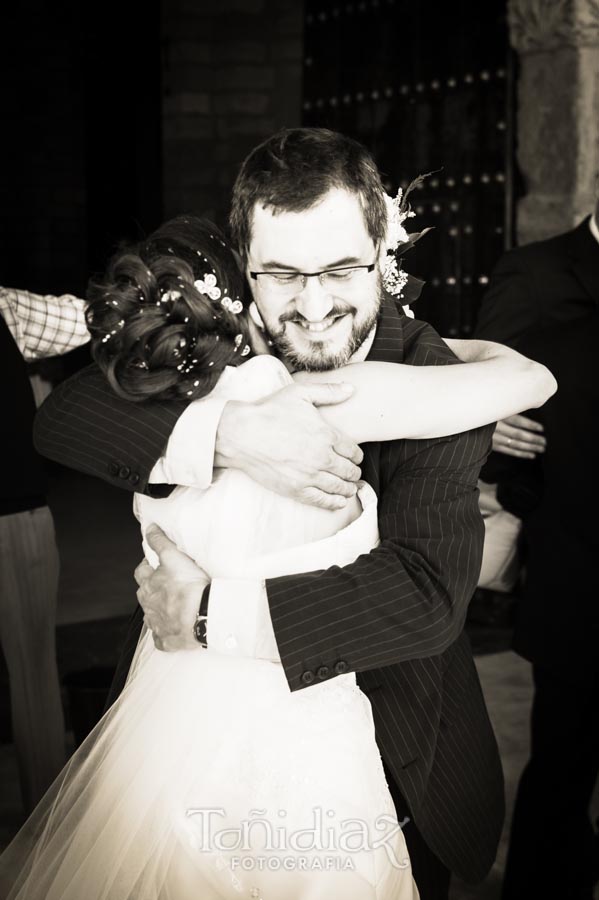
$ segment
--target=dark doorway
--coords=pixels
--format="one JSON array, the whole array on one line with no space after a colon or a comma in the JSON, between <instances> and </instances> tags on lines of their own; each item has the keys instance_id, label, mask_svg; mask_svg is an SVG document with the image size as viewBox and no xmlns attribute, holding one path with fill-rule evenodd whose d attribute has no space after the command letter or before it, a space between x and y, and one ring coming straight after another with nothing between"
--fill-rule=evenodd
<instances>
[{"instance_id":1,"label":"dark doorway","mask_svg":"<svg viewBox=\"0 0 599 900\"><path fill-rule=\"evenodd\" d=\"M158 225L162 215L161 131L161 50L159 0L124 3L120 0L103 0L103 4L89 5L85 10L86 147L88 263L91 272L102 267L107 257L122 239L137 239Z\"/></svg>"},{"instance_id":2,"label":"dark doorway","mask_svg":"<svg viewBox=\"0 0 599 900\"><path fill-rule=\"evenodd\" d=\"M3 117L3 157L0 174L3 201L0 207L0 283L45 293L84 292L90 272L100 267L121 238L133 238L155 226L161 219L161 99L160 8L158 0L118 2L106 0L99 5L70 2L58 4L35 0L26 4L11 3L3 11L3 49L0 66L0 105Z\"/></svg>"}]
</instances>

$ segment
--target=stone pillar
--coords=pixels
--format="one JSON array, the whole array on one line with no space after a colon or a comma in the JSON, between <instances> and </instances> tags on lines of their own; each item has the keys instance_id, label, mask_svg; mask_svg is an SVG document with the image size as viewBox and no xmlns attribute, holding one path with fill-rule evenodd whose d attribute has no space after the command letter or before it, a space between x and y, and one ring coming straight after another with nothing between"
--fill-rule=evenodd
<instances>
[{"instance_id":1,"label":"stone pillar","mask_svg":"<svg viewBox=\"0 0 599 900\"><path fill-rule=\"evenodd\" d=\"M520 200L517 211L517 237L520 244L548 237L570 229L595 207L599 183L596 179L599 171L599 0L507 0L511 43L519 56L519 79L517 89L517 158L526 186L526 195Z\"/></svg>"}]
</instances>

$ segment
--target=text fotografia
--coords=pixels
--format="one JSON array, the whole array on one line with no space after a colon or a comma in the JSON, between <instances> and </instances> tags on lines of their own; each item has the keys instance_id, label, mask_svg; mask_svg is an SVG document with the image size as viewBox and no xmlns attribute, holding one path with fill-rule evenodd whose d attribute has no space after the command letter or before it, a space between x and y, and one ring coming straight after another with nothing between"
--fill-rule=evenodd
<instances>
[{"instance_id":1,"label":"text fotografia","mask_svg":"<svg viewBox=\"0 0 599 900\"><path fill-rule=\"evenodd\" d=\"M330 869L352 868L351 854L383 850L394 867L401 869L409 868L410 862L405 856L405 844L399 834L408 821L407 817L400 822L393 816L384 814L376 818L373 823L356 818L343 820L333 827L330 821L335 815L334 811L313 808L310 826L290 831L282 821L286 816L286 810L278 810L275 814L279 821L273 822L273 817L267 817L267 810L251 810L247 819L241 819L235 827L221 827L227 816L224 807L189 808L185 813L193 823L193 834L189 835L194 848L200 852L238 854L231 861L231 866L247 869L277 869L281 868ZM305 855L332 852L349 855L349 860L331 856L322 857ZM258 850L261 854L272 853L283 854L292 852L298 856L273 856L255 855ZM250 852L253 856L242 856Z\"/></svg>"},{"instance_id":2,"label":"text fotografia","mask_svg":"<svg viewBox=\"0 0 599 900\"><path fill-rule=\"evenodd\" d=\"M355 862L350 856L343 858L326 855L322 856L267 856L259 855L255 856L232 856L230 860L230 870L240 869L244 871L277 871L281 870L290 871L355 871ZM406 867L410 863L406 860Z\"/></svg>"}]
</instances>

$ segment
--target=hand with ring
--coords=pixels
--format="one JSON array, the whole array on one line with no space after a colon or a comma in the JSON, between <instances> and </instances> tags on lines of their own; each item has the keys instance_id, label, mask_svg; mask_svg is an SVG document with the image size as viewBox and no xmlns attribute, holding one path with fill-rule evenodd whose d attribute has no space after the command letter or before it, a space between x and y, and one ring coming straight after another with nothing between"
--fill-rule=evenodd
<instances>
[{"instance_id":1,"label":"hand with ring","mask_svg":"<svg viewBox=\"0 0 599 900\"><path fill-rule=\"evenodd\" d=\"M537 455L545 452L546 444L543 426L539 423L522 415L515 415L498 422L493 437L493 450L508 455L525 459L534 459Z\"/></svg>"}]
</instances>

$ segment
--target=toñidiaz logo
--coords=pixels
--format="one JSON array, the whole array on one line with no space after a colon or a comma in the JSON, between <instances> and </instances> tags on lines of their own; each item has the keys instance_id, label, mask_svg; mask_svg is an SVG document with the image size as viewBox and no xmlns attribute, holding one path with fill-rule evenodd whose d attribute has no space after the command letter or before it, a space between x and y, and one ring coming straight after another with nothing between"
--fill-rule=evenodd
<instances>
[{"instance_id":1,"label":"to\u00f1idiaz logo","mask_svg":"<svg viewBox=\"0 0 599 900\"><path fill-rule=\"evenodd\" d=\"M400 822L393 816L384 814L369 822L356 818L337 821L335 811L312 808L312 819L307 827L290 829L285 824L286 811L281 809L269 816L266 809L250 810L247 818L238 820L232 828L226 812L222 807L191 808L186 811L188 840L193 849L205 853L227 854L232 868L251 869L354 869L354 855L362 853L384 852L393 866L404 870L410 865L401 831L408 821L407 817Z\"/></svg>"}]
</instances>

